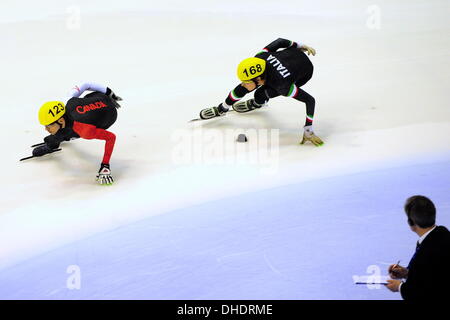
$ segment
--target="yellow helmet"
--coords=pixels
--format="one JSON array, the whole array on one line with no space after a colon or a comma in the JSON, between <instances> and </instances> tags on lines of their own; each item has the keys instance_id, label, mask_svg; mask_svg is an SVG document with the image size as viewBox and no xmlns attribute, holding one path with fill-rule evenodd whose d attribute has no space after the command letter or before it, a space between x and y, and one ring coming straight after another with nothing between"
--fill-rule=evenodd
<instances>
[{"instance_id":1,"label":"yellow helmet","mask_svg":"<svg viewBox=\"0 0 450 320\"><path fill-rule=\"evenodd\" d=\"M237 75L239 79L243 82L250 82L250 80L255 78L263 74L265 70L266 65L266 61L264 59L253 57L243 60L238 66L237 71Z\"/></svg>"},{"instance_id":2,"label":"yellow helmet","mask_svg":"<svg viewBox=\"0 0 450 320\"><path fill-rule=\"evenodd\" d=\"M51 101L44 103L39 110L38 116L39 120L40 123L45 126L55 122L59 119L65 114L66 110L65 105L63 102L59 101Z\"/></svg>"}]
</instances>

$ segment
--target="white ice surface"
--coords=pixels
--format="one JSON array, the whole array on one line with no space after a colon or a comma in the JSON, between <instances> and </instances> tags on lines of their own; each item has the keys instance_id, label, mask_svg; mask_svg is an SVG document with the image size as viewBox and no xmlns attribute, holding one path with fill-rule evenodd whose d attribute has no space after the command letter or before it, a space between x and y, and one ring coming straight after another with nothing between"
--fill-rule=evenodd
<instances>
[{"instance_id":1,"label":"white ice surface","mask_svg":"<svg viewBox=\"0 0 450 320\"><path fill-rule=\"evenodd\" d=\"M202 204L153 217L82 240L2 271L0 275L0 296L9 299L21 298L72 299L398 299L399 295L385 289L353 284L353 276L385 276L388 265L399 260L406 265L415 246L415 236L406 227L400 199L415 193L429 194L439 205L440 215L438 223L448 225L450 204L446 188L450 179L448 168L450 161L428 165L419 165L323 179L275 188ZM81 285L80 290L67 290L66 283L70 275L65 272L70 264L80 267Z\"/></svg>"},{"instance_id":2,"label":"white ice surface","mask_svg":"<svg viewBox=\"0 0 450 320\"><path fill-rule=\"evenodd\" d=\"M408 260L415 237L406 227L402 206L406 196L421 193L431 196L438 208L438 223L449 225L450 115L448 88L450 77L449 1L379 1L380 30L366 28L371 1L164 1L129 1L120 3L80 1L0 2L1 78L2 97L0 125L2 136L2 172L0 219L0 298L287 298L363 298L378 299L399 298L387 291L353 286L353 275L367 275L367 266ZM297 145L304 119L304 105L282 97L271 100L269 108L245 115L230 114L225 118L202 123L186 124L201 108L221 102L236 83L235 64L278 37L301 41L317 48L314 77L304 88L316 98L315 132L327 142L323 148ZM111 164L117 184L104 189L92 182L101 159L102 142L81 140L63 144L61 153L22 163L16 161L30 152L29 145L39 142L45 133L37 122L37 109L42 102L66 95L72 85L86 79L112 87L124 99L117 123L111 129L118 137ZM210 153L212 141L191 140L200 129L205 136L232 130L236 133L249 129L279 129L279 147L266 162L215 164L219 156ZM202 155L201 162L179 164L175 160L180 134ZM78 263L83 273L82 291L65 290L66 267ZM233 136L224 136L226 159L249 154L246 150L234 150ZM67 20L74 6L80 9L80 29L67 29Z\"/></svg>"}]
</instances>

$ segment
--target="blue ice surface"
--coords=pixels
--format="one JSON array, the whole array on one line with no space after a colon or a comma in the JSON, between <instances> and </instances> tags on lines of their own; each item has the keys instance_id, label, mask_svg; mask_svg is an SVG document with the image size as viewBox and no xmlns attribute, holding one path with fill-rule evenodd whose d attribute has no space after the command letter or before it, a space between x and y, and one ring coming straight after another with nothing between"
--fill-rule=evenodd
<instances>
[{"instance_id":1,"label":"blue ice surface","mask_svg":"<svg viewBox=\"0 0 450 320\"><path fill-rule=\"evenodd\" d=\"M404 199L415 194L427 194L435 203L438 210L438 225L449 225L450 191L450 161L437 163L382 170L294 184L202 204L153 217L65 246L2 271L0 275L0 299L400 299L399 294L388 291L385 287L375 288L353 284L353 276L381 274L386 276L388 264L401 260L402 266L407 264L414 249L417 236L409 230L403 210ZM67 270L71 264L80 267L80 289L69 289L66 282L71 275Z\"/></svg>"}]
</instances>

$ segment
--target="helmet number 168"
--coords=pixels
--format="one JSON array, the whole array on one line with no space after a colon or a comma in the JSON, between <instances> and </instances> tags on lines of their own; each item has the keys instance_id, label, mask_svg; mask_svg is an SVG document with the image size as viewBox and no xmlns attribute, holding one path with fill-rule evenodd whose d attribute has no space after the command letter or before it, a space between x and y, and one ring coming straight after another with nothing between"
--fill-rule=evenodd
<instances>
[{"instance_id":1,"label":"helmet number 168","mask_svg":"<svg viewBox=\"0 0 450 320\"><path fill-rule=\"evenodd\" d=\"M250 75L253 75L257 73L257 72L261 72L262 70L262 66L259 64L258 64L254 66L251 66L248 70L246 69L243 70L243 74L244 72L248 78L250 72Z\"/></svg>"}]
</instances>

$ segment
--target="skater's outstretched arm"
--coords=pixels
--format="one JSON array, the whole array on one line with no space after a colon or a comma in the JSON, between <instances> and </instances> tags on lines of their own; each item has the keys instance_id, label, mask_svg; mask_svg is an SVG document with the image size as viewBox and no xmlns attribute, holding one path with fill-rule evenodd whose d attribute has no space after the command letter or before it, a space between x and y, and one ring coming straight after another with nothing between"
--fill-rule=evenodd
<instances>
[{"instance_id":1,"label":"skater's outstretched arm","mask_svg":"<svg viewBox=\"0 0 450 320\"><path fill-rule=\"evenodd\" d=\"M228 95L223 103L221 103L221 104L224 109L228 109L235 103L239 101L247 94L251 92L241 84L240 84L234 88Z\"/></svg>"},{"instance_id":2,"label":"skater's outstretched arm","mask_svg":"<svg viewBox=\"0 0 450 320\"><path fill-rule=\"evenodd\" d=\"M78 122L74 120L73 126L73 130L81 137L85 139L96 139L105 140L104 154L96 179L99 184L106 185L110 185L115 181L111 175L111 171L109 162L113 151L116 139L115 134L111 132L97 127L93 125Z\"/></svg>"},{"instance_id":3,"label":"skater's outstretched arm","mask_svg":"<svg viewBox=\"0 0 450 320\"><path fill-rule=\"evenodd\" d=\"M106 94L107 90L107 87L97 83L89 82L84 82L82 83L74 86L71 90L69 94L72 97L78 98L79 97L87 90L100 92Z\"/></svg>"},{"instance_id":4,"label":"skater's outstretched arm","mask_svg":"<svg viewBox=\"0 0 450 320\"><path fill-rule=\"evenodd\" d=\"M315 100L312 96L302 89L293 84L291 87L287 96L288 96L305 103L306 105L306 118L304 128L304 133L303 138L300 144L304 144L308 140L316 146L322 146L324 143L321 138L315 135L312 124L313 124L313 120L315 108Z\"/></svg>"},{"instance_id":5,"label":"skater's outstretched arm","mask_svg":"<svg viewBox=\"0 0 450 320\"><path fill-rule=\"evenodd\" d=\"M231 107L244 97L247 93L252 92L241 84L239 84L236 88L231 91L230 92L224 101L217 106L207 108L200 110L200 119L208 119L216 117L221 116L227 113L230 107Z\"/></svg>"},{"instance_id":6,"label":"skater's outstretched arm","mask_svg":"<svg viewBox=\"0 0 450 320\"><path fill-rule=\"evenodd\" d=\"M96 127L92 125L78 122L74 121L73 130L81 137L85 139L98 139L106 141L104 155L102 163L109 164L110 160L114 147L116 138L115 134L109 131L102 129Z\"/></svg>"},{"instance_id":7,"label":"skater's outstretched arm","mask_svg":"<svg viewBox=\"0 0 450 320\"><path fill-rule=\"evenodd\" d=\"M265 47L262 51L269 52L275 52L280 49L284 49L294 47L294 48L298 48L303 51L314 56L316 53L315 49L306 45L306 44L285 39L281 38L278 38L278 39L274 41Z\"/></svg>"},{"instance_id":8,"label":"skater's outstretched arm","mask_svg":"<svg viewBox=\"0 0 450 320\"><path fill-rule=\"evenodd\" d=\"M293 98L306 104L306 115L305 126L311 126L313 121L314 114L315 108L315 101L314 97L313 97L305 91L294 84L293 83L287 95L287 96Z\"/></svg>"},{"instance_id":9,"label":"skater's outstretched arm","mask_svg":"<svg viewBox=\"0 0 450 320\"><path fill-rule=\"evenodd\" d=\"M301 44L296 43L296 42L281 38L278 38L278 39L272 42L263 49L263 51L270 52L275 52L280 49L284 49L286 48L293 47L300 48L300 46Z\"/></svg>"},{"instance_id":10,"label":"skater's outstretched arm","mask_svg":"<svg viewBox=\"0 0 450 320\"><path fill-rule=\"evenodd\" d=\"M75 86L70 90L69 96L72 97L79 98L84 92L88 90L91 91L96 91L105 94L109 96L114 100L116 101L120 101L123 99L122 98L116 95L110 88L100 84L92 82L85 82Z\"/></svg>"},{"instance_id":11,"label":"skater's outstretched arm","mask_svg":"<svg viewBox=\"0 0 450 320\"><path fill-rule=\"evenodd\" d=\"M68 141L74 138L78 138L78 135L68 128L60 128L57 133L53 135L49 135L44 138L44 144L37 145L33 150L33 156L41 156L50 153L54 150L58 149L60 145L63 141Z\"/></svg>"}]
</instances>

